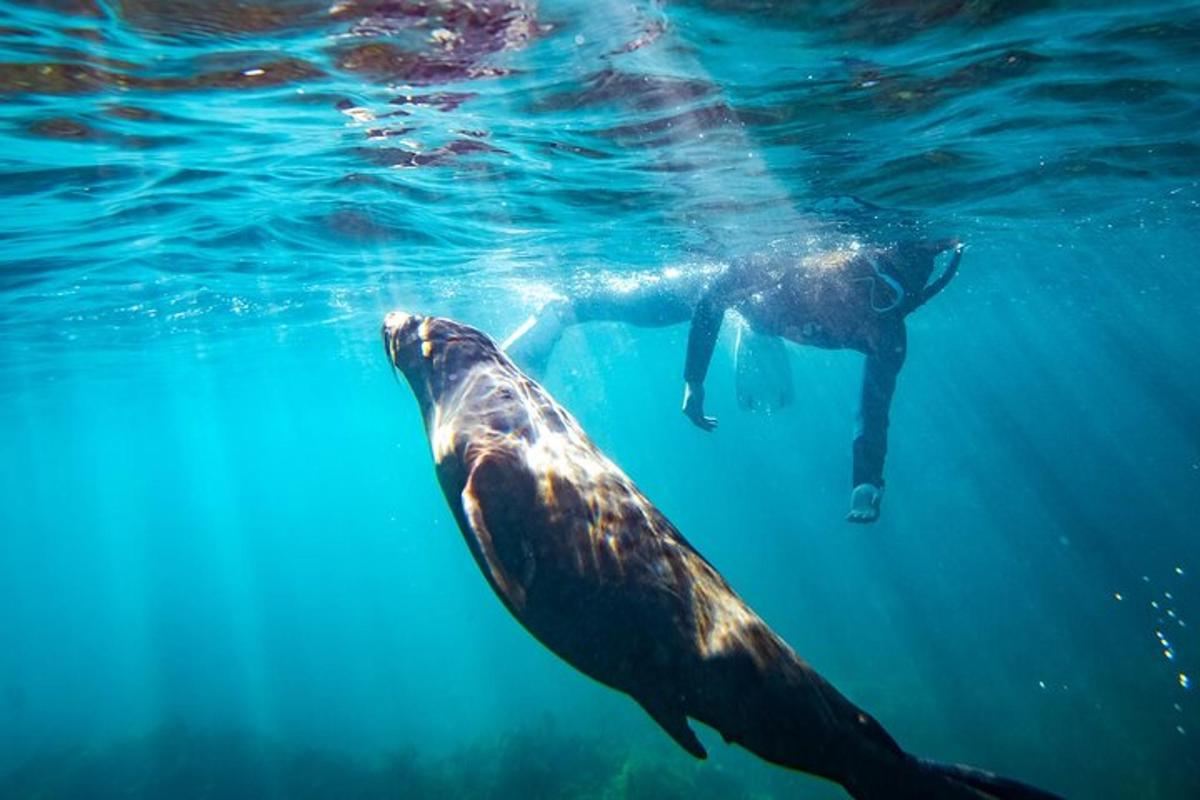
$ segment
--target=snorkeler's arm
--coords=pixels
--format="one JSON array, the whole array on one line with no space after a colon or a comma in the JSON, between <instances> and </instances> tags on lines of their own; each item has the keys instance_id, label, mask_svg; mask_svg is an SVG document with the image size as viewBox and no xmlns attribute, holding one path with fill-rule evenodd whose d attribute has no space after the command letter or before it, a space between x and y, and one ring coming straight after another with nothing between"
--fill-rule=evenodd
<instances>
[{"instance_id":1,"label":"snorkeler's arm","mask_svg":"<svg viewBox=\"0 0 1200 800\"><path fill-rule=\"evenodd\" d=\"M870 484L880 489L883 485L883 468L886 455L890 410L898 375L906 357L907 335L903 324L898 324L887 332L876 351L868 354L865 360L853 450L853 485Z\"/></svg>"},{"instance_id":2,"label":"snorkeler's arm","mask_svg":"<svg viewBox=\"0 0 1200 800\"><path fill-rule=\"evenodd\" d=\"M727 304L724 281L718 279L701 297L694 312L689 332L684 373L685 383L683 413L696 425L707 432L716 428L717 418L705 416L703 407L704 397L704 382L713 354Z\"/></svg>"},{"instance_id":3,"label":"snorkeler's arm","mask_svg":"<svg viewBox=\"0 0 1200 800\"><path fill-rule=\"evenodd\" d=\"M704 415L704 382L711 360L726 309L748 297L762 282L767 273L763 271L761 262L752 258L735 260L720 274L713 281L697 302L690 327L684 373L685 383L683 413L696 425L706 431L715 430L717 418Z\"/></svg>"}]
</instances>

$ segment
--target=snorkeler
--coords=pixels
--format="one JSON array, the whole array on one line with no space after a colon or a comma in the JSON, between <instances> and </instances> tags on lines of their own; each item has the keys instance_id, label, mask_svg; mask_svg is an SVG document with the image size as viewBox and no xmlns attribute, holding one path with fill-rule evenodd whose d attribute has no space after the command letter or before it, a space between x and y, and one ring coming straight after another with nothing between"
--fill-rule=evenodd
<instances>
[{"instance_id":1,"label":"snorkeler","mask_svg":"<svg viewBox=\"0 0 1200 800\"><path fill-rule=\"evenodd\" d=\"M873 523L880 514L890 404L907 349L905 317L943 290L957 272L963 249L957 238L932 241L911 240L886 248L822 252L798 259L770 255L738 259L710 282L696 305L688 340L683 411L692 422L707 432L716 428L717 420L704 414L704 383L725 310L733 307L757 332L827 349L855 349L866 356L853 449L853 487L848 522ZM952 248L953 254L945 269L931 282L937 255Z\"/></svg>"},{"instance_id":2,"label":"snorkeler","mask_svg":"<svg viewBox=\"0 0 1200 800\"><path fill-rule=\"evenodd\" d=\"M514 361L531 374L540 375L545 369L553 350L568 327L581 323L603 321L620 322L640 327L665 327L690 321L700 298L722 270L716 266L670 269L655 271L592 276L574 286L570 297L558 297L546 303L511 334L501 346ZM794 400L793 380L783 341L777 336L765 335L746 324L739 324L735 349L735 368L738 403L744 408L769 410L785 407Z\"/></svg>"}]
</instances>

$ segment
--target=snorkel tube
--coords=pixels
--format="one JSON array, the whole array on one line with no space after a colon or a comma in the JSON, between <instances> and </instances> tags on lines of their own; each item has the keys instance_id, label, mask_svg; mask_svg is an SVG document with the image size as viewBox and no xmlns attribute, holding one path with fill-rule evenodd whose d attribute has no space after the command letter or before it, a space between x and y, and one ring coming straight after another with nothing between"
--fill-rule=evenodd
<instances>
[{"instance_id":1,"label":"snorkel tube","mask_svg":"<svg viewBox=\"0 0 1200 800\"><path fill-rule=\"evenodd\" d=\"M914 297L914 301L908 309L908 313L915 310L926 303L943 290L955 276L958 271L964 247L962 243L956 239L948 240L948 247L953 247L954 253L946 267L936 279L929 283Z\"/></svg>"}]
</instances>

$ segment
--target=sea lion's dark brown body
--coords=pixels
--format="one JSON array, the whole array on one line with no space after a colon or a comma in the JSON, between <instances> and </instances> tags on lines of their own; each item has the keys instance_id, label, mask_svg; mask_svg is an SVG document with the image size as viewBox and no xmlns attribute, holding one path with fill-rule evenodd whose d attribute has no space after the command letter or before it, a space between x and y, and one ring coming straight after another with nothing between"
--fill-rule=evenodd
<instances>
[{"instance_id":1,"label":"sea lion's dark brown body","mask_svg":"<svg viewBox=\"0 0 1200 800\"><path fill-rule=\"evenodd\" d=\"M700 758L706 753L686 720L693 717L769 761L836 781L859 798L1046 798L1052 795L975 770L930 764L905 753L875 720L855 706L806 664L753 612L616 465L598 450L574 419L478 331L449 320L392 313L384 323L384 338L390 361L405 374L421 406L441 486L467 542L484 575L513 615L542 643L585 674L634 698L681 746Z\"/></svg>"}]
</instances>

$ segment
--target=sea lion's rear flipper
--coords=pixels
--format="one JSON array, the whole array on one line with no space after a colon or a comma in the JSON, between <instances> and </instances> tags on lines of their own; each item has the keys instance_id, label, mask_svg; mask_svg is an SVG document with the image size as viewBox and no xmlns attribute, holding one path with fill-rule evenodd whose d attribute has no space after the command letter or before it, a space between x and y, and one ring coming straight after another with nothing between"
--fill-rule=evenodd
<instances>
[{"instance_id":1,"label":"sea lion's rear flipper","mask_svg":"<svg viewBox=\"0 0 1200 800\"><path fill-rule=\"evenodd\" d=\"M983 770L967 766L942 764L904 754L897 760L890 752L881 761L860 761L844 785L850 794L857 800L1065 800L1061 796L1015 780L999 776Z\"/></svg>"},{"instance_id":2,"label":"sea lion's rear flipper","mask_svg":"<svg viewBox=\"0 0 1200 800\"><path fill-rule=\"evenodd\" d=\"M677 706L673 707L668 703L656 699L636 698L640 704L646 711L660 726L667 733L685 750L698 759L707 759L707 752L690 726L686 716L681 708Z\"/></svg>"},{"instance_id":3,"label":"sea lion's rear flipper","mask_svg":"<svg viewBox=\"0 0 1200 800\"><path fill-rule=\"evenodd\" d=\"M783 340L778 337L755 332L745 322L738 327L735 354L735 376L738 404L746 410L776 410L790 405L794 399L793 375Z\"/></svg>"},{"instance_id":4,"label":"sea lion's rear flipper","mask_svg":"<svg viewBox=\"0 0 1200 800\"><path fill-rule=\"evenodd\" d=\"M514 608L521 609L525 602L523 558L523 543L513 532L521 529L521 519L509 519L522 507L530 507L518 501L524 493L537 491L533 477L524 465L500 463L500 456L484 456L474 467L461 493L462 512L470 534L472 548L482 568L502 598Z\"/></svg>"},{"instance_id":5,"label":"sea lion's rear flipper","mask_svg":"<svg viewBox=\"0 0 1200 800\"><path fill-rule=\"evenodd\" d=\"M994 774L988 771L964 765L944 764L924 759L916 759L922 768L936 774L966 785L982 793L987 797L999 800L1064 800L1060 796L1019 781Z\"/></svg>"}]
</instances>

